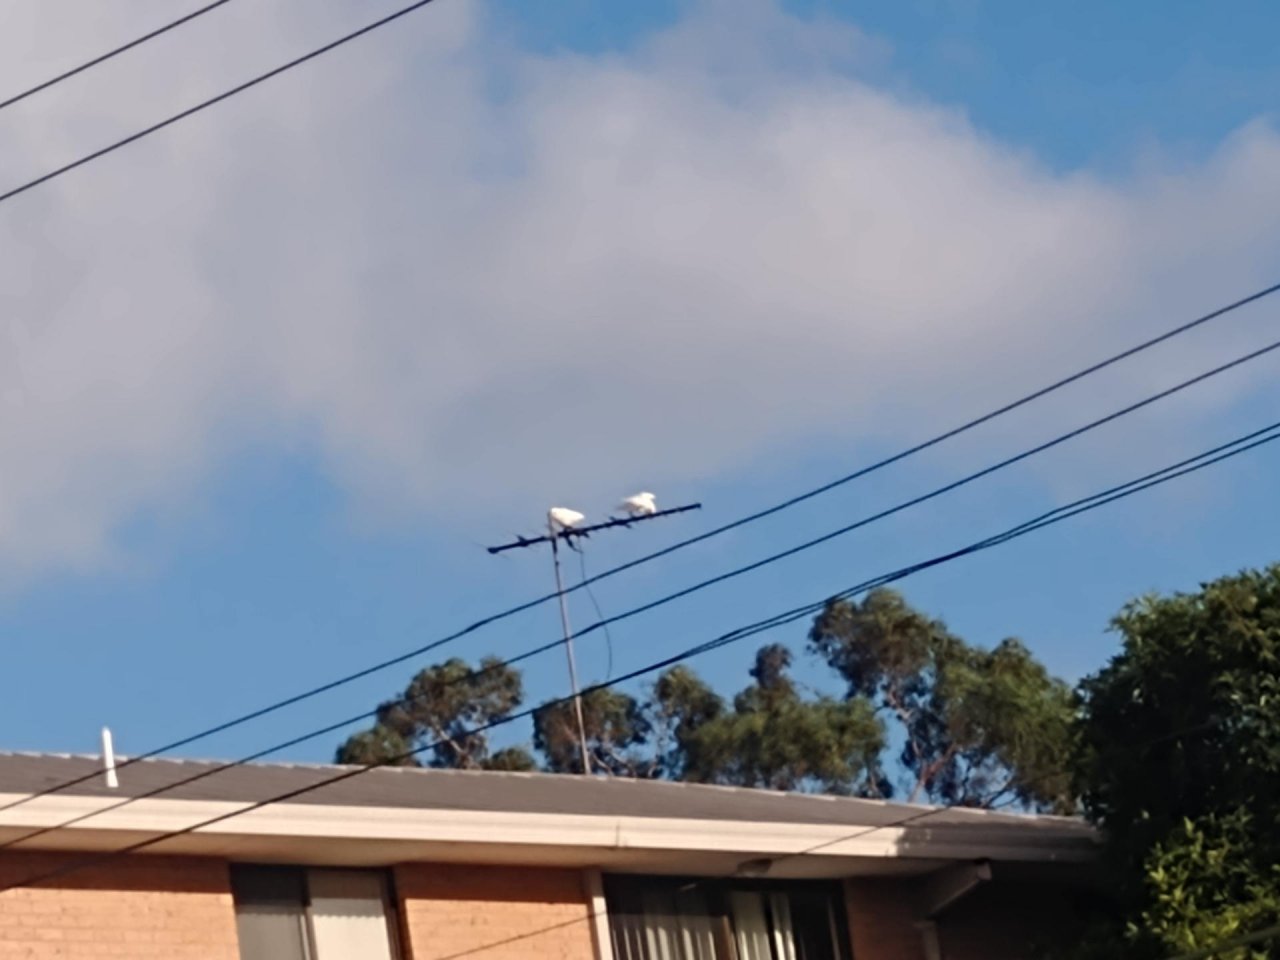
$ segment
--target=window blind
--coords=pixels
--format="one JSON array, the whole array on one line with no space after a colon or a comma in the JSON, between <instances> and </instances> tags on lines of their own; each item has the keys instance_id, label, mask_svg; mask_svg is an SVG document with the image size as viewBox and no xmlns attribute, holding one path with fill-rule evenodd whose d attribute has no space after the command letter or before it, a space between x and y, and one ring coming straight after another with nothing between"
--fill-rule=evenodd
<instances>
[{"instance_id":1,"label":"window blind","mask_svg":"<svg viewBox=\"0 0 1280 960\"><path fill-rule=\"evenodd\" d=\"M394 960L389 935L390 926L387 914L384 878L379 874L366 871L315 870L309 873L310 909L317 960Z\"/></svg>"},{"instance_id":2,"label":"window blind","mask_svg":"<svg viewBox=\"0 0 1280 960\"><path fill-rule=\"evenodd\" d=\"M241 960L397 960L388 878L379 871L298 868L236 865L231 875Z\"/></svg>"},{"instance_id":3,"label":"window blind","mask_svg":"<svg viewBox=\"0 0 1280 960\"><path fill-rule=\"evenodd\" d=\"M624 877L606 877L606 896L613 947L616 960L849 960L848 939L837 885L807 881L752 881Z\"/></svg>"}]
</instances>

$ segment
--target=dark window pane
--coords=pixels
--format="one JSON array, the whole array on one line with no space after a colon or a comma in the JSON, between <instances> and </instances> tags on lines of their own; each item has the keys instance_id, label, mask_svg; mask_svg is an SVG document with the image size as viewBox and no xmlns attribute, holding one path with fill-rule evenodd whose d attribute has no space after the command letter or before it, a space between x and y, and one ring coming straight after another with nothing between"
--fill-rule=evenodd
<instances>
[{"instance_id":1,"label":"dark window pane","mask_svg":"<svg viewBox=\"0 0 1280 960\"><path fill-rule=\"evenodd\" d=\"M241 960L309 960L306 946L305 885L302 871L290 868L246 866L234 866L231 873Z\"/></svg>"},{"instance_id":2,"label":"dark window pane","mask_svg":"<svg viewBox=\"0 0 1280 960\"><path fill-rule=\"evenodd\" d=\"M796 960L846 960L849 955L849 941L843 915L835 890L809 889L790 891L789 898Z\"/></svg>"}]
</instances>

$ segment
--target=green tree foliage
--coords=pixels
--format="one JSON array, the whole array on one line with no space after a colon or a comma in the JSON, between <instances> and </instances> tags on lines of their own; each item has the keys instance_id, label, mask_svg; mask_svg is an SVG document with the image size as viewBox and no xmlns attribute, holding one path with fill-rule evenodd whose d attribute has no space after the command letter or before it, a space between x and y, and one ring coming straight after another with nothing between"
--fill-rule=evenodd
<instances>
[{"instance_id":1,"label":"green tree foliage","mask_svg":"<svg viewBox=\"0 0 1280 960\"><path fill-rule=\"evenodd\" d=\"M696 734L704 725L722 716L726 709L725 701L687 666L677 665L660 675L653 688L650 704L650 715L654 734L656 759L664 776L676 780L693 779L688 760L695 745Z\"/></svg>"},{"instance_id":2,"label":"green tree foliage","mask_svg":"<svg viewBox=\"0 0 1280 960\"><path fill-rule=\"evenodd\" d=\"M418 757L412 753L413 747L398 731L379 723L371 727L350 736L336 751L335 762L342 764L361 765L379 764L393 766L421 766Z\"/></svg>"},{"instance_id":3,"label":"green tree foliage","mask_svg":"<svg viewBox=\"0 0 1280 960\"><path fill-rule=\"evenodd\" d=\"M814 621L809 646L846 680L850 701L869 701L878 713L900 723L904 741L900 760L909 777L908 800L925 798L941 804L986 807L1017 804L1039 809L1067 810L1073 806L1067 762L1072 706L1071 691L1063 682L1051 676L1020 642L1007 639L990 651L975 647L950 633L943 623L913 609L894 591L882 588L870 592L862 602L833 601Z\"/></svg>"},{"instance_id":4,"label":"green tree foliage","mask_svg":"<svg viewBox=\"0 0 1280 960\"><path fill-rule=\"evenodd\" d=\"M889 590L878 590L859 603L832 603L814 620L809 647L847 683L845 696L833 697L803 689L792 676L792 651L778 644L759 649L749 672L752 682L728 703L684 664L664 672L643 699L619 690L595 689L581 697L591 770L618 776L672 779L886 797L895 791L885 771L886 721L900 725L910 798L981 806L1014 803L1043 808L1067 806L1068 784L1063 768L1071 714L1071 694L1016 641L1008 640L989 651L970 646ZM382 704L374 726L351 737L337 752L340 762L418 762L403 755L421 746L431 766L471 769L531 769L535 760L522 748L493 751L486 734L469 732L513 713L522 700L520 673L489 658L474 672L458 658L422 670L400 697ZM533 744L548 771L566 773L582 772L576 715L571 702L553 702L535 711Z\"/></svg>"},{"instance_id":5,"label":"green tree foliage","mask_svg":"<svg viewBox=\"0 0 1280 960\"><path fill-rule=\"evenodd\" d=\"M1127 942L1137 951L1156 956L1277 920L1279 897L1275 865L1280 862L1280 624L1280 566L1219 579L1193 594L1145 598L1128 605L1113 624L1122 637L1122 650L1107 667L1081 684L1077 736L1078 784L1087 815L1103 828L1117 897L1128 920ZM1273 943L1235 956L1280 957L1280 945Z\"/></svg>"},{"instance_id":6,"label":"green tree foliage","mask_svg":"<svg viewBox=\"0 0 1280 960\"><path fill-rule=\"evenodd\" d=\"M873 793L879 780L877 761L883 748L883 730L868 702L858 699L843 702L826 697L803 698L788 673L792 653L781 645L770 645L758 650L751 673L754 683L735 696L732 711L714 711L686 732L681 745L684 754L682 772L685 779L786 790L817 789L840 793Z\"/></svg>"},{"instance_id":7,"label":"green tree foliage","mask_svg":"<svg viewBox=\"0 0 1280 960\"><path fill-rule=\"evenodd\" d=\"M341 763L400 763L406 765L421 765L417 757L403 756L410 750L421 748L429 766L468 769L526 770L534 767L533 758L525 751L515 747L493 752L486 732L474 730L510 715L520 704L523 696L520 672L489 656L474 669L459 657L424 669L415 676L401 696L380 704L373 728L354 735L338 748L336 760Z\"/></svg>"},{"instance_id":8,"label":"green tree foliage","mask_svg":"<svg viewBox=\"0 0 1280 960\"><path fill-rule=\"evenodd\" d=\"M646 748L652 728L641 704L628 694L608 688L595 688L580 697L589 758L594 772L605 772L619 776L649 778L659 774L659 764ZM534 714L534 747L544 755L548 771L560 773L583 773L576 713L572 702L564 701L545 705Z\"/></svg>"},{"instance_id":9,"label":"green tree foliage","mask_svg":"<svg viewBox=\"0 0 1280 960\"><path fill-rule=\"evenodd\" d=\"M1155 956L1186 952L1214 945L1280 922L1280 863L1258 864L1249 852L1258 830L1248 815L1237 813L1227 817L1207 816L1199 822L1184 821L1171 836L1156 844L1145 861L1145 901L1138 921L1129 927L1129 939L1144 946ZM1280 955L1280 950L1265 943L1222 952L1222 960L1263 960Z\"/></svg>"}]
</instances>

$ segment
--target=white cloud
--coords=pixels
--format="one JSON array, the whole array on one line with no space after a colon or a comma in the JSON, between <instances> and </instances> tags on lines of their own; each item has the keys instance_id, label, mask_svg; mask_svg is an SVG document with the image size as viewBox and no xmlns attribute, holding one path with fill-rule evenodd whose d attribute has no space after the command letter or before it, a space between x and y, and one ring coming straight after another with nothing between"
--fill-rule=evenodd
<instances>
[{"instance_id":1,"label":"white cloud","mask_svg":"<svg viewBox=\"0 0 1280 960\"><path fill-rule=\"evenodd\" d=\"M1280 231L1280 209L1258 200L1280 190L1280 136L1263 124L1242 130L1199 169L1143 171L1122 182L1051 172L1021 150L983 135L954 110L901 98L861 78L856 66L885 52L846 26L799 22L760 2L732 18L714 1L629 55L537 57L509 47L483 7L444 0L392 28L0 208L0 304L11 331L0 370L0 564L19 573L107 562L129 517L181 501L249 441L306 445L363 510L444 520L496 508L507 524L556 500L609 503L637 483L658 490L737 469L808 437L871 438L906 429L919 436L941 408L948 422L1260 281ZM316 5L307 2L220 13L84 83L0 114L0 177L11 184L320 41L392 4ZM90 0L76 0L87 20L43 4L0 4L0 90L15 89L57 65L14 57L15 45L91 52L172 14L152 2L127 25ZM1199 348L1177 350L1141 376L1147 384L1206 362ZM1205 396L1220 406L1236 397L1240 382Z\"/></svg>"}]
</instances>

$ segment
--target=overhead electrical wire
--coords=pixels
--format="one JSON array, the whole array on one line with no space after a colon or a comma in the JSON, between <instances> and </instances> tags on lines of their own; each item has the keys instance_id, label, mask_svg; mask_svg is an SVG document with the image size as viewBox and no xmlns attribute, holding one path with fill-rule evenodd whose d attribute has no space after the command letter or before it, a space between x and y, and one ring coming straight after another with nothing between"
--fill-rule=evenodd
<instances>
[{"instance_id":1,"label":"overhead electrical wire","mask_svg":"<svg viewBox=\"0 0 1280 960\"><path fill-rule=\"evenodd\" d=\"M959 811L966 811L981 815L994 810L991 806L978 807L955 803L920 808L905 816L878 824L862 826L849 833L796 850L762 858L768 861L770 871L780 863L799 858L885 830L896 829L944 814ZM1200 722L1129 745L1134 748L1142 748L1200 733L1217 726L1217 722ZM681 888L682 893L707 883L732 879L738 874L734 873L712 877L700 878ZM1060 768L1058 772L1068 772L1068 768Z\"/></svg>"},{"instance_id":2,"label":"overhead electrical wire","mask_svg":"<svg viewBox=\"0 0 1280 960\"><path fill-rule=\"evenodd\" d=\"M580 582L585 587L588 598L596 614L598 620L603 621L607 619L594 593L590 587L585 562L585 550L580 548L577 552L579 557L580 573ZM604 637L607 651L605 677L606 681L612 676L614 660L614 649L612 636L606 624L604 631Z\"/></svg>"},{"instance_id":3,"label":"overhead electrical wire","mask_svg":"<svg viewBox=\"0 0 1280 960\"><path fill-rule=\"evenodd\" d=\"M569 588L568 592L586 588L598 581L789 508L933 446L1053 392L1131 356L1280 290L1279 283L1236 301L1110 357L962 425L866 467L776 505L603 572ZM420 0L241 84L0 195L2 202L161 130L426 6L431 0ZM438 641L183 738L134 757L133 763L185 746L285 708L413 658L439 646L554 599L557 594L548 594L478 621ZM85 781L76 779L42 790L41 797ZM0 806L1 811L17 805L13 803Z\"/></svg>"},{"instance_id":4,"label":"overhead electrical wire","mask_svg":"<svg viewBox=\"0 0 1280 960\"><path fill-rule=\"evenodd\" d=\"M294 59L125 137L0 194L1 203L149 136L335 49L381 27L389 24L429 4L434 0L419 0L413 3Z\"/></svg>"},{"instance_id":5,"label":"overhead electrical wire","mask_svg":"<svg viewBox=\"0 0 1280 960\"><path fill-rule=\"evenodd\" d=\"M935 436L831 481L773 505L603 572L589 579L588 584L596 582L773 515L812 499L934 447L1090 376L1133 356L1280 291L1280 284L1275 284L1205 314L1106 358Z\"/></svg>"},{"instance_id":6,"label":"overhead electrical wire","mask_svg":"<svg viewBox=\"0 0 1280 960\"><path fill-rule=\"evenodd\" d=\"M948 813L965 812L984 817L992 808L951 803L914 810L910 814L877 824L863 826L851 832L804 848L759 858L768 863L768 874L779 864L886 830L900 829ZM586 915L533 930L499 941L494 941L449 954L438 960L457 960L489 952L500 946L571 926L590 923L601 917L607 917L607 911L593 910ZM1170 957L1164 960L1202 960L1239 944L1235 938L1186 954ZM1134 746L1147 746L1166 740L1178 739L1210 728L1213 724L1201 723L1142 741ZM680 887L679 891L683 894L701 887L737 878L742 875L738 869L730 873L699 878ZM1257 942L1280 936L1280 926L1265 928L1248 935L1246 942Z\"/></svg>"},{"instance_id":7,"label":"overhead electrical wire","mask_svg":"<svg viewBox=\"0 0 1280 960\"><path fill-rule=\"evenodd\" d=\"M116 47L77 66L8 98L0 102L0 111L7 108L69 79L196 19L232 1L230 0L216 0L120 46Z\"/></svg>"},{"instance_id":8,"label":"overhead electrical wire","mask_svg":"<svg viewBox=\"0 0 1280 960\"><path fill-rule=\"evenodd\" d=\"M965 812L979 816L987 815L992 808L951 803L918 809L904 816L877 824L863 826L851 832L804 848L759 858L768 864L768 874L779 864L886 830L900 829L948 813ZM596 918L607 917L607 911L594 910L584 916L529 931L501 941L491 942L450 954L438 960L458 960L491 951L497 947L570 926L595 922ZM1273 926L1246 935L1164 960L1203 960L1227 949L1247 943L1259 942L1280 936L1280 926ZM1162 741L1178 739L1211 728L1215 723L1201 723L1139 742L1136 747L1149 746ZM683 894L708 885L735 879L742 875L739 869L730 873L699 878L680 887L679 891Z\"/></svg>"},{"instance_id":9,"label":"overhead electrical wire","mask_svg":"<svg viewBox=\"0 0 1280 960\"><path fill-rule=\"evenodd\" d=\"M1226 313L1280 290L1280 283L1261 291L1172 330L1160 336L1139 344L1132 348L1076 373L993 411L978 418L898 453L824 485L770 507L711 530L692 538L680 541L664 549L611 569L591 578L584 577L577 586L570 588L570 592L579 589L589 589L591 584L662 556L667 555L685 547L698 543L766 517L772 515L813 498L868 474L874 471L890 465L945 441L984 423L1053 392L1139 352L1189 330ZM371 23L338 39L241 84L170 117L96 151L95 151L8 191L0 194L0 202L10 199L23 193L39 185L54 179L77 168L102 157L130 144L140 140L221 102L320 56L382 26L390 23L428 4L432 0L419 0L419 1ZM982 549L995 545L1025 534L1058 521L1098 507L1131 494L1212 464L1236 455L1245 451L1277 439L1277 435L1271 435L1235 450L1229 453L1225 453L1199 464L1145 483L1135 486L1121 485L1126 488L1125 492L1112 492L1110 496L1099 494L1080 502L1075 509L1063 508L1045 515L1037 521L1031 521L1018 527L1008 531L996 538L991 538ZM230 2L230 0L216 0L210 3L141 36L77 66L8 98L0 102L0 110L5 109L105 62L198 18ZM1256 932L1229 939L1217 944L1184 953L1168 958L1168 960L1197 960L1214 956L1225 950L1273 939L1280 937L1280 926L1273 926ZM709 649L715 649L705 644L703 648L694 648L675 659L669 658L669 662L665 661L639 671L635 671L625 676L596 685L596 688L603 688L646 673L655 671L680 660L696 655ZM895 823L866 828L854 836L860 836L864 834L891 827L903 825L915 819L921 819L950 808L939 808L934 810L924 811ZM149 754L147 756L154 756L190 742L212 735L229 727L221 725L218 730L207 731L180 744L175 744ZM549 596L511 611L485 621L487 623L529 609L533 606L547 602L551 597ZM310 786L301 791L294 791L290 796L263 802L258 805L264 805L271 802L279 802L297 795L302 792L309 792L326 784L321 784ZM840 535L849 530L843 529L814 542L795 548L797 551ZM266 752L273 752L322 734L314 733L304 738L300 738L285 745L279 745ZM264 713L255 711L252 716L246 716L233 721L231 725L236 725L260 717ZM762 624L761 629L772 629L791 620L775 620ZM532 714L532 711L527 711L522 714L506 718L501 722L510 722ZM61 785L48 792L68 787L84 781L77 779ZM266 712L272 712L285 706L299 701L291 698L288 704L283 703L278 706L274 706ZM324 690L317 689L313 692L309 692L306 696L314 696L334 687L327 684ZM184 834L209 823L205 823L196 827L174 832L174 836ZM790 556L790 551L772 558L768 558L761 563L769 563L784 556ZM917 572L927 566L934 565L937 560L912 568L912 572ZM759 631L735 635L733 640L740 640ZM607 624L610 620L602 617L596 626L607 628ZM383 764L379 764L356 770L356 774L364 772L368 769L373 769ZM354 774L349 772L329 782L335 782L339 779L345 779ZM159 840L144 841L142 846L149 846ZM435 745L428 745L428 747L418 748L414 753L421 752ZM721 638L717 645L732 641ZM563 698L553 703L567 702L568 698ZM166 786L165 790L175 788L178 784ZM134 757L132 763L145 758L141 757ZM142 797L134 797L124 802L131 802ZM110 856L119 855L125 851L113 852ZM958 555L966 555L971 551L967 549ZM353 721L349 720L339 726L349 725ZM0 846L0 850L11 844L7 843ZM1154 476L1165 473L1165 471L1158 471ZM1228 444L1216 449L1222 449L1232 445ZM238 815L247 811L237 811L234 815ZM12 888L3 886L0 891ZM326 728L325 732L331 732L332 728ZM478 728L475 732L480 732L483 728ZM266 754L256 754L255 758ZM227 819L223 816L215 820ZM806 613L801 616L808 616L808 607ZM729 575L738 575L736 571ZM962 482L969 482L967 477ZM22 886L26 883L11 886ZM1000 469L999 465L992 469ZM8 805L0 809L8 809ZM367 676L367 672L360 675ZM891 582L889 579L882 582ZM35 798L30 796L27 800ZM750 569L757 568L753 565ZM1267 431L1258 431L1262 433ZM1200 458L1191 458L1195 460Z\"/></svg>"},{"instance_id":10,"label":"overhead electrical wire","mask_svg":"<svg viewBox=\"0 0 1280 960\"><path fill-rule=\"evenodd\" d=\"M1043 528L1211 466L1280 439L1280 421L1199 454L1041 514L1025 522L961 548L888 572L823 598L746 625L674 655L612 679L588 686L579 693L584 696L643 676L815 614L835 601L848 599L943 564L1000 545ZM44 882L116 857L135 852L273 804L283 802L385 766L397 764L446 744L438 739L377 762L356 766L317 782L151 838L0 887L0 892ZM247 758L216 766L51 827L41 828L2 845L3 849L201 780L375 715L376 711L345 720L259 752ZM536 712L572 701L571 694L468 729L467 737L534 716ZM533 650L505 662L504 667L535 654ZM470 677L477 677L493 667L471 672ZM558 644L551 644L537 650L547 650Z\"/></svg>"},{"instance_id":11,"label":"overhead electrical wire","mask_svg":"<svg viewBox=\"0 0 1280 960\"><path fill-rule=\"evenodd\" d=\"M1052 439L925 493L756 561L733 569L590 625L577 632L576 636L581 637L603 627L641 614L712 586L749 573L803 552L935 498L1018 463L1225 372L1280 348L1280 340L1275 342L1149 396L1139 401L1059 435Z\"/></svg>"},{"instance_id":12,"label":"overhead electrical wire","mask_svg":"<svg viewBox=\"0 0 1280 960\"><path fill-rule=\"evenodd\" d=\"M1279 283L1181 325L958 427L783 503L591 576L566 589L567 594L720 534L775 513L917 453L1123 359L1280 290ZM1183 382L987 469L796 547L610 618L603 618L579 632L580 636L705 588L805 550L933 498L1103 424L1275 350L1280 345L1278 341ZM153 758L261 718L424 655L496 623L556 599L559 594L552 592L480 619L456 631L408 651L129 758L121 767ZM87 781L91 774L47 787L36 794L0 805L0 812ZM557 646L563 641L556 641L547 647Z\"/></svg>"}]
</instances>

